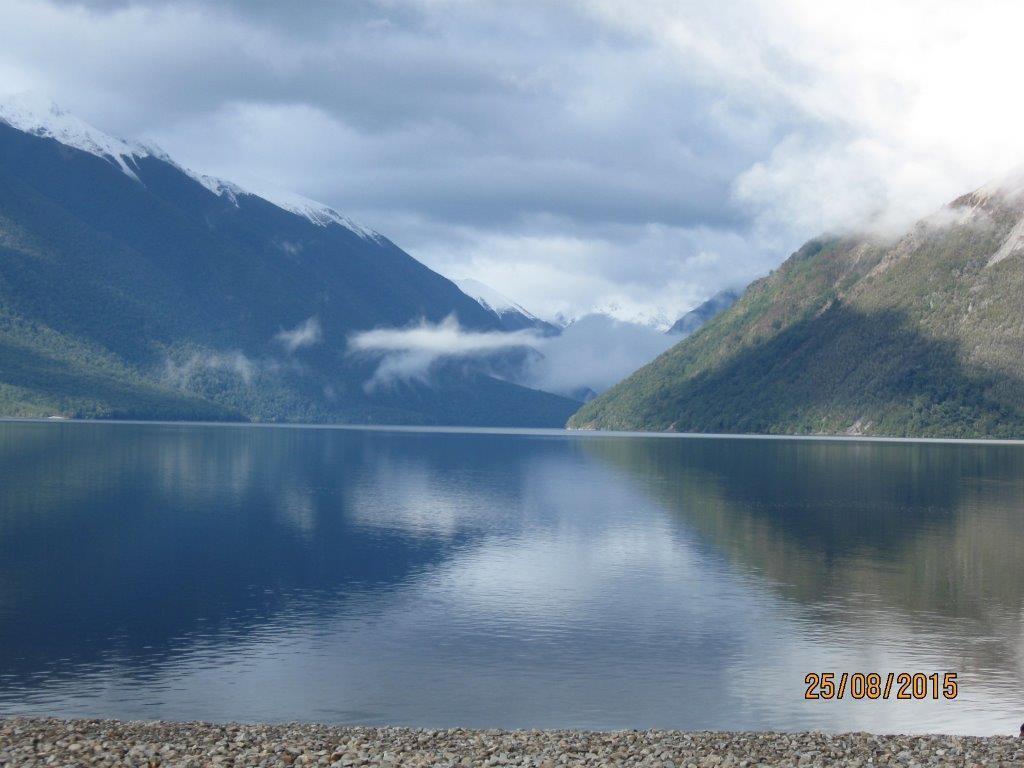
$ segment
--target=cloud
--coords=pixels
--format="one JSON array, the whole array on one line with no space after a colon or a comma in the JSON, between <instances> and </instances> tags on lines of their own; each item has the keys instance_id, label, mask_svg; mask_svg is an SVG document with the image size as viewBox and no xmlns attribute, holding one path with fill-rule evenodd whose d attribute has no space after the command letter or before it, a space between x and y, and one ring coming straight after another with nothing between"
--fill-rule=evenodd
<instances>
[{"instance_id":1,"label":"cloud","mask_svg":"<svg viewBox=\"0 0 1024 768\"><path fill-rule=\"evenodd\" d=\"M898 228L1024 160L1023 103L1016 98L1017 44L1024 6L1008 2L840 0L751 0L714 4L691 0L580 0L564 3L522 0L512 15L500 0L367 0L305 3L106 0L63 2L6 0L0 35L0 91L36 88L113 133L153 139L186 165L247 184L263 181L322 200L387 235L433 268L490 284L538 313L575 316L611 306L620 319L677 316L722 288L741 285L772 268L808 237L827 229Z\"/></svg>"},{"instance_id":2,"label":"cloud","mask_svg":"<svg viewBox=\"0 0 1024 768\"><path fill-rule=\"evenodd\" d=\"M741 226L745 214L730 203L732 179L772 145L762 136L741 149L711 116L728 112L720 97L631 30L619 29L585 5L523 1L511 17L500 3L422 2L411 0L325 4L290 15L260 3L144 2L44 3L8 0L0 36L0 72L11 71L9 91L30 87L42 90L92 122L115 133L152 139L189 167L252 185L264 180L329 203L389 236L433 267L458 229L471 234L461 260L448 274L466 274L495 237L519 242L528 261L545 259L553 221L582 249L596 243L604 254L621 247L642 266L670 255L647 249L647 227L728 230ZM573 317L611 300L577 293L565 308ZM568 280L594 274L602 287L613 283L598 264L573 267ZM671 301L671 314L710 291L698 284ZM688 283L684 269L673 268L673 282ZM642 281L638 280L630 302L642 303ZM610 225L621 228L611 239L598 230ZM480 277L504 290L509 289L486 272ZM513 287L528 307L534 297ZM691 253L675 253L683 265Z\"/></svg>"},{"instance_id":3,"label":"cloud","mask_svg":"<svg viewBox=\"0 0 1024 768\"><path fill-rule=\"evenodd\" d=\"M381 354L382 359L372 378L365 384L368 390L403 379L427 379L432 365L439 360L450 358L470 358L535 344L540 337L540 333L530 330L507 332L479 332L463 330L453 315L436 324L423 321L419 324L405 329L379 329L353 334L349 339L349 353Z\"/></svg>"},{"instance_id":4,"label":"cloud","mask_svg":"<svg viewBox=\"0 0 1024 768\"><path fill-rule=\"evenodd\" d=\"M318 344L322 338L322 332L318 317L312 316L292 330L282 330L274 336L274 340L281 344L290 354L301 348Z\"/></svg>"},{"instance_id":5,"label":"cloud","mask_svg":"<svg viewBox=\"0 0 1024 768\"><path fill-rule=\"evenodd\" d=\"M378 329L354 334L349 341L353 349L364 351L401 352L420 351L437 355L464 356L499 350L515 346L522 346L538 338L538 333L528 330L509 332L480 332L463 330L454 316L450 316L435 325L425 321L416 326L406 329Z\"/></svg>"},{"instance_id":6,"label":"cloud","mask_svg":"<svg viewBox=\"0 0 1024 768\"><path fill-rule=\"evenodd\" d=\"M761 272L767 256L762 247L741 234L701 227L677 228L658 225L582 227L567 220L549 219L532 223L533 234L498 233L478 228L460 228L433 235L436 245L419 254L445 274L472 277L496 287L538 316L575 318L597 311L624 321L668 327L686 311L713 295L709 287L741 288Z\"/></svg>"},{"instance_id":7,"label":"cloud","mask_svg":"<svg viewBox=\"0 0 1024 768\"><path fill-rule=\"evenodd\" d=\"M203 370L224 371L240 378L247 385L251 383L254 375L264 367L251 359L242 352L235 350L226 352L212 352L194 353L181 363L177 362L168 357L165 361L164 379L169 383L180 388L186 388L195 374Z\"/></svg>"},{"instance_id":8,"label":"cloud","mask_svg":"<svg viewBox=\"0 0 1024 768\"><path fill-rule=\"evenodd\" d=\"M532 330L509 332L477 332L464 330L452 316L437 324L425 322L407 329L381 329L354 334L349 341L349 351L380 355L381 362L367 385L368 391L400 380L415 379L428 382L431 368L437 361L449 358L480 359L497 352L528 348L540 354L527 356L511 379L526 386L569 396L577 396L581 390L603 391L651 360L679 340L678 336L670 336L652 327L619 321L604 315L590 315L576 321L557 336L547 336Z\"/></svg>"},{"instance_id":9,"label":"cloud","mask_svg":"<svg viewBox=\"0 0 1024 768\"><path fill-rule=\"evenodd\" d=\"M584 389L590 389L597 393L604 391L652 360L680 340L678 336L672 336L652 327L620 321L604 315L591 315L581 318L565 329L561 335L545 339L537 346L543 355L531 361L520 383L559 394L573 395Z\"/></svg>"}]
</instances>

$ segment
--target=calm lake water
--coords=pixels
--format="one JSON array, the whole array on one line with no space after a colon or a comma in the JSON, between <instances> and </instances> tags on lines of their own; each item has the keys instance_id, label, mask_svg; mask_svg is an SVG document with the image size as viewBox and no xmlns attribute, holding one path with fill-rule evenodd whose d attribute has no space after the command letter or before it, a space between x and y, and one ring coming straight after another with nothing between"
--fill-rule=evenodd
<instances>
[{"instance_id":1,"label":"calm lake water","mask_svg":"<svg viewBox=\"0 0 1024 768\"><path fill-rule=\"evenodd\" d=\"M291 720L435 726L929 731L1015 733L1024 715L1024 446L576 435L561 433L436 432L168 425L0 423L0 712L154 719ZM804 701L804 676L810 671L957 672L960 697L954 701Z\"/></svg>"}]
</instances>

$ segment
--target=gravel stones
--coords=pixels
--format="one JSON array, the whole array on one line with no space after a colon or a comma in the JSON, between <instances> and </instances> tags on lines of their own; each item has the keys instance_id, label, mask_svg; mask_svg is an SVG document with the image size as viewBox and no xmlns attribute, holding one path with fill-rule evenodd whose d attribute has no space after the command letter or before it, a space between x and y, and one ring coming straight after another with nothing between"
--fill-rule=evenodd
<instances>
[{"instance_id":1,"label":"gravel stones","mask_svg":"<svg viewBox=\"0 0 1024 768\"><path fill-rule=\"evenodd\" d=\"M255 725L17 718L0 719L0 766L137 766L141 768L219 766L272 766L348 768L352 766L522 766L556 768L567 766L648 766L652 768L751 768L758 766L919 766L1024 766L1024 740L1015 737L909 736L882 736L863 733L735 733L656 731L587 732L577 731L517 731L380 727L337 727L307 724Z\"/></svg>"}]
</instances>

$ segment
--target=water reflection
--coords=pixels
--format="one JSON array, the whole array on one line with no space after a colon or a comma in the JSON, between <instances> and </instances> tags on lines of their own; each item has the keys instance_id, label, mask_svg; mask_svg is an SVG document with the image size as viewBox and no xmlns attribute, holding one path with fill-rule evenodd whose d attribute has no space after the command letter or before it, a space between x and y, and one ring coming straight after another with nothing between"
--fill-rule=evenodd
<instances>
[{"instance_id":1,"label":"water reflection","mask_svg":"<svg viewBox=\"0 0 1024 768\"><path fill-rule=\"evenodd\" d=\"M727 728L1013 731L1021 718L1024 450L1020 447L598 437L94 424L0 424L0 711L190 719L306 719L434 725ZM802 679L810 671L957 671L963 680L958 702L805 702Z\"/></svg>"}]
</instances>

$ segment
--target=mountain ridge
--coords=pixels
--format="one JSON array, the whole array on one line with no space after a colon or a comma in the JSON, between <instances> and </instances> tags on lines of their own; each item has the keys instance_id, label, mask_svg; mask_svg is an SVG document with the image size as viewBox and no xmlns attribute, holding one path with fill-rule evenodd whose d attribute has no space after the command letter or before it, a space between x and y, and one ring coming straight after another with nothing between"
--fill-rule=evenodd
<instances>
[{"instance_id":1,"label":"mountain ridge","mask_svg":"<svg viewBox=\"0 0 1024 768\"><path fill-rule=\"evenodd\" d=\"M366 387L379 361L346 351L349 334L378 327L398 327L456 316L464 327L485 331L501 330L497 320L450 281L425 267L384 237L356 225L326 206L291 209L226 184L216 191L164 155L146 150L113 156L129 145L88 127L84 136L95 144L86 150L59 141L51 119L58 119L81 140L83 123L49 107L34 119L22 109L15 126L0 117L0 414L10 416L61 415L114 418L224 418L267 421L487 424L510 426L560 426L576 406L572 401L498 380L464 360L440 360L428 381L401 382L372 394ZM308 322L317 324L317 339L290 350L281 345L280 334L295 332Z\"/></svg>"},{"instance_id":2,"label":"mountain ridge","mask_svg":"<svg viewBox=\"0 0 1024 768\"><path fill-rule=\"evenodd\" d=\"M536 316L531 312L502 294L490 286L475 279L467 278L453 281L462 291L475 300L485 309L491 312L497 317L502 328L507 331L534 329L545 335L556 335L561 331L557 326Z\"/></svg>"},{"instance_id":3,"label":"mountain ridge","mask_svg":"<svg viewBox=\"0 0 1024 768\"><path fill-rule=\"evenodd\" d=\"M249 195L260 198L282 209L304 217L321 226L334 222L368 238L381 237L378 233L360 225L326 205L291 192L264 187L257 191L244 188L236 183L195 171L178 163L161 148L151 143L121 139L101 131L40 94L26 90L0 101L0 121L20 131L44 138L50 138L65 146L80 150L113 162L128 176L141 182L137 175L139 159L152 157L172 165L219 197L224 197L237 205L238 195Z\"/></svg>"},{"instance_id":4,"label":"mountain ridge","mask_svg":"<svg viewBox=\"0 0 1024 768\"><path fill-rule=\"evenodd\" d=\"M725 289L717 293L693 309L683 315L668 329L667 334L692 334L716 315L732 306L742 293L732 289Z\"/></svg>"},{"instance_id":5,"label":"mountain ridge","mask_svg":"<svg viewBox=\"0 0 1024 768\"><path fill-rule=\"evenodd\" d=\"M579 411L567 423L572 428L779 434L840 434L921 437L973 437L1018 438L1024 435L1024 196L1017 187L996 184L962 196L896 238L848 235L817 238L806 243L770 275L753 283L730 309Z\"/></svg>"}]
</instances>

